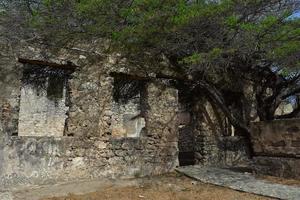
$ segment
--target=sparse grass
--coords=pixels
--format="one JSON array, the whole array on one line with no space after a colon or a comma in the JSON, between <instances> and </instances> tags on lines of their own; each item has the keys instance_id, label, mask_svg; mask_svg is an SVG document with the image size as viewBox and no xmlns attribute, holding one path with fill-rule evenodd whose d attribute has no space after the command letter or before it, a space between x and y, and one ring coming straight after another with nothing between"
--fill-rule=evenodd
<instances>
[{"instance_id":1,"label":"sparse grass","mask_svg":"<svg viewBox=\"0 0 300 200\"><path fill-rule=\"evenodd\" d=\"M93 193L82 195L76 195L70 194L69 196L56 198L44 199L42 200L270 200L270 198L263 197L255 195L239 192L225 188L202 183L195 181L183 176L174 173L163 176L148 178L141 179L139 186L128 186L124 187L116 186L99 189L99 191Z\"/></svg>"}]
</instances>

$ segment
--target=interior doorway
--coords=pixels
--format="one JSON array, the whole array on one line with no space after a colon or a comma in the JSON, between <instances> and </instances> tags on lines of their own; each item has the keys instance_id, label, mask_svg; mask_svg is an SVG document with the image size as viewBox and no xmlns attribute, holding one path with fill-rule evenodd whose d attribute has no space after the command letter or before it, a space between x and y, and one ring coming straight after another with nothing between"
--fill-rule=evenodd
<instances>
[{"instance_id":1,"label":"interior doorway","mask_svg":"<svg viewBox=\"0 0 300 200\"><path fill-rule=\"evenodd\" d=\"M195 156L195 140L194 133L193 129L194 129L192 121L193 121L192 112L190 101L191 99L189 95L184 92L186 90L180 90L179 93L179 107L178 120L179 136L178 140L179 156L179 165L182 166L195 165L196 161Z\"/></svg>"}]
</instances>

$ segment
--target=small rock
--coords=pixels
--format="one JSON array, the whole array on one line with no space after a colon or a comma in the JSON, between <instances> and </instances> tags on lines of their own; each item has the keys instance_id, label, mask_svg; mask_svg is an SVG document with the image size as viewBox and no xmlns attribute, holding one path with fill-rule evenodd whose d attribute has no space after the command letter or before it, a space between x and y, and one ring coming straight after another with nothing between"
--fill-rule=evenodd
<instances>
[{"instance_id":1,"label":"small rock","mask_svg":"<svg viewBox=\"0 0 300 200\"><path fill-rule=\"evenodd\" d=\"M193 185L197 185L197 182L196 181L192 181L191 184Z\"/></svg>"},{"instance_id":2,"label":"small rock","mask_svg":"<svg viewBox=\"0 0 300 200\"><path fill-rule=\"evenodd\" d=\"M79 58L82 59L86 59L86 56L82 55L80 55Z\"/></svg>"}]
</instances>

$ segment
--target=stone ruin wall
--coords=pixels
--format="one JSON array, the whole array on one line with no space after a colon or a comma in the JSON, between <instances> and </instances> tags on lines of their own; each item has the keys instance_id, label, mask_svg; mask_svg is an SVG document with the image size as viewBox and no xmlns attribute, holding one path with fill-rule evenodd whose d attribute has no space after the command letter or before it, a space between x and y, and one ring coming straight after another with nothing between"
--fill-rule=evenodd
<instances>
[{"instance_id":1,"label":"stone ruin wall","mask_svg":"<svg viewBox=\"0 0 300 200\"><path fill-rule=\"evenodd\" d=\"M244 138L240 136L236 135L226 135L226 128L227 128L225 124L226 118L222 113L207 100L203 99L202 102L197 103L194 108L194 129L196 148L195 150L197 163L203 165L207 166L228 167L247 167L249 163L249 155L246 143Z\"/></svg>"},{"instance_id":2,"label":"stone ruin wall","mask_svg":"<svg viewBox=\"0 0 300 200\"><path fill-rule=\"evenodd\" d=\"M114 98L114 93L116 78L111 73L122 75L124 79L130 79L131 75L135 77L145 77L149 75L142 71L134 71L127 64L126 59L121 59L118 54L108 54L104 52L107 47L105 42L90 43L82 42L58 51L52 51L41 44L33 45L24 43L14 47L6 40L0 40L1 49L0 68L0 118L0 185L4 188L14 185L43 184L64 181L83 179L95 179L101 177L134 177L164 173L173 170L178 164L178 152L193 152L193 164L216 166L240 166L248 162L243 138L239 137L224 136L220 121L224 120L206 99L202 100L190 110L185 110L178 102L178 91L169 86L168 80L153 80L144 82L144 88L126 103L117 102ZM65 66L71 62L78 67L68 80L68 84L63 88L65 97L53 107L61 112L59 116L55 113L50 115L58 118L60 128L50 133L52 129L36 130L26 132L30 124L22 128L22 120L29 118L35 123L41 123L35 120L45 116L43 111L36 117L27 116L22 114L35 114L27 111L31 109L25 103L27 110L22 110L22 96L22 90L26 89L22 80L24 64L17 61L18 57L28 61L40 61ZM40 96L34 95L35 100L46 106L42 111L53 108L48 101L44 101L46 94ZM60 104L67 104L59 109ZM46 117L48 122L49 117L47 112ZM179 108L179 121L177 118ZM42 121L43 126L48 125Z\"/></svg>"},{"instance_id":3,"label":"stone ruin wall","mask_svg":"<svg viewBox=\"0 0 300 200\"><path fill-rule=\"evenodd\" d=\"M203 96L203 97L199 99L194 103L192 105L186 106L186 102L180 102L178 119L179 123L179 154L183 157L179 157L179 161L184 160L181 162L189 164L191 163L205 166L224 167L248 167L250 162L249 157L249 152L244 138L238 135L232 136L225 133L228 132L226 124L226 117ZM179 100L181 100L180 92L179 94ZM190 100L192 100L191 96Z\"/></svg>"},{"instance_id":4,"label":"stone ruin wall","mask_svg":"<svg viewBox=\"0 0 300 200\"><path fill-rule=\"evenodd\" d=\"M300 178L300 119L289 119L287 120L278 120L266 122L258 122L252 123L251 130L251 135L252 143L255 156L253 159L255 171L259 174L263 174L276 176L288 178Z\"/></svg>"},{"instance_id":5,"label":"stone ruin wall","mask_svg":"<svg viewBox=\"0 0 300 200\"><path fill-rule=\"evenodd\" d=\"M37 185L63 181L83 179L94 179L102 177L135 177L165 173L174 169L178 164L177 134L176 117L178 100L176 90L168 86L168 80L148 81L145 86L143 101L144 109L143 116L137 119L134 123L138 129L131 130L127 128L128 124L124 124L124 111L134 114L140 110L133 104L122 110L113 99L113 93L114 77L111 76L111 72L120 72L124 74L139 74L126 68L126 64L120 64L116 55L105 55L102 50L106 48L104 42L99 46L83 45L53 52L48 51L42 44L37 46L22 44L13 48L9 41L1 39L0 44L1 51L0 64L0 164L0 185L2 189L13 186L24 185ZM79 66L69 81L69 103L63 136L55 137L25 136L19 135L20 104L22 96L22 72L25 65L17 61L18 57L34 61L38 60L53 63L64 64L71 62ZM140 135L132 135L132 132L141 132L135 130L143 130ZM96 58L98 62L90 62ZM47 134L45 129L43 134Z\"/></svg>"}]
</instances>

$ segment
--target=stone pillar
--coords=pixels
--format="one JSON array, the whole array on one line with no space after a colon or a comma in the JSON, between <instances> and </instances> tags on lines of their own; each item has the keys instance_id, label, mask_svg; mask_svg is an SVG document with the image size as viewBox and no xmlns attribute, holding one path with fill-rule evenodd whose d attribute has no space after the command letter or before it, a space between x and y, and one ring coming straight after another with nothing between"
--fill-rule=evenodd
<instances>
[{"instance_id":1,"label":"stone pillar","mask_svg":"<svg viewBox=\"0 0 300 200\"><path fill-rule=\"evenodd\" d=\"M178 165L178 129L177 122L178 100L178 91L175 89L166 86L166 83L160 82L156 82L148 83L146 91L147 93L147 97L145 102L146 110L146 135L150 141L152 138L154 144L150 144L156 148L152 151L156 156L152 158L158 168L157 170L164 171L169 171ZM165 169L158 169L162 167Z\"/></svg>"},{"instance_id":2,"label":"stone pillar","mask_svg":"<svg viewBox=\"0 0 300 200\"><path fill-rule=\"evenodd\" d=\"M217 112L210 102L204 99L198 102L194 109L194 116L193 123L194 121L195 155L196 163L203 165L219 165L221 160L221 153L219 148L220 144L220 138L222 134L221 130L222 126Z\"/></svg>"},{"instance_id":3,"label":"stone pillar","mask_svg":"<svg viewBox=\"0 0 300 200\"><path fill-rule=\"evenodd\" d=\"M113 101L113 78L112 76L103 74L100 78L99 97L99 124L98 135L103 139L107 138L109 134L110 135L111 135L112 129L111 125L112 123L112 119L113 111L112 113Z\"/></svg>"},{"instance_id":4,"label":"stone pillar","mask_svg":"<svg viewBox=\"0 0 300 200\"><path fill-rule=\"evenodd\" d=\"M99 66L95 66L85 65L77 72L73 73L73 78L69 82L70 98L69 113L69 117L67 120L67 129L65 135L75 136L82 137L92 137L99 136L99 121L101 113L98 108L102 108L105 106L103 100L106 96L108 92L106 92L107 85L110 85L110 82L107 83L103 73L99 68Z\"/></svg>"}]
</instances>

